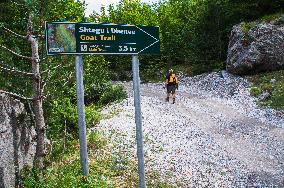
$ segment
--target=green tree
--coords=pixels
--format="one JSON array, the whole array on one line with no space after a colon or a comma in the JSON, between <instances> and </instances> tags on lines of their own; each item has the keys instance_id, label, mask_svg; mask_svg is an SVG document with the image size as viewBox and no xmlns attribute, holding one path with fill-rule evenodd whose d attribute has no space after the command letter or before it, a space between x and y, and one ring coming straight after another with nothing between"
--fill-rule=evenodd
<instances>
[{"instance_id":1,"label":"green tree","mask_svg":"<svg viewBox=\"0 0 284 188\"><path fill-rule=\"evenodd\" d=\"M158 25L158 17L157 10L155 6L151 6L138 0L122 0L116 5L111 5L107 7L103 7L100 13L95 12L90 16L89 21L100 22L111 22L117 24L126 24L143 25L154 26ZM129 79L131 76L131 57L127 56L106 56L106 60L111 62L109 67L116 72L118 76L113 76L113 79ZM141 56L139 58L142 70L153 67L153 65L158 65L159 67L160 57L158 56Z\"/></svg>"},{"instance_id":2,"label":"green tree","mask_svg":"<svg viewBox=\"0 0 284 188\"><path fill-rule=\"evenodd\" d=\"M40 65L44 64L43 56L44 52L44 43L38 40L41 40L44 32L43 28L44 20L49 20L50 14L43 12L51 5L57 3L56 1L41 1L31 0L25 1L21 1L13 2L14 1L5 2L3 6L6 12L1 15L1 32L4 33L1 37L0 42L1 52L0 52L2 64L0 69L4 70L4 77L1 77L1 92L6 93L23 100L31 100L32 103L37 135L36 160L36 167L43 168L43 160L46 153L45 144L45 121L43 111L43 100L45 97L44 92L45 86L44 82L45 78L40 71ZM80 15L76 17L82 18L84 9L81 8L81 13L77 10L68 11L73 12L72 19L75 19L74 15ZM76 3L73 1L67 1L67 3L79 4L80 6L84 5L81 3ZM25 76L31 80L25 80L18 76ZM28 95L33 97L24 97L24 95ZM41 66L41 70L46 67Z\"/></svg>"},{"instance_id":3,"label":"green tree","mask_svg":"<svg viewBox=\"0 0 284 188\"><path fill-rule=\"evenodd\" d=\"M121 0L118 5L111 5L106 8L102 8L101 13L95 13L89 18L101 22L128 23L133 24L157 25L160 27L161 53L161 57L151 56L141 57L141 70L146 70L182 64L194 68L193 73L199 73L217 68L224 67L226 59L228 42L232 26L241 22L255 20L267 15L283 10L284 6L284 2L281 0L269 1L271 0L255 0L247 1L243 0L239 1L231 0L175 0L161 1L157 4L149 5L137 0L133 1L127 0ZM131 60L119 57L114 58L110 58L112 68L121 72L124 70L130 70L130 64L125 63ZM123 67L122 70L117 69L118 66Z\"/></svg>"}]
</instances>

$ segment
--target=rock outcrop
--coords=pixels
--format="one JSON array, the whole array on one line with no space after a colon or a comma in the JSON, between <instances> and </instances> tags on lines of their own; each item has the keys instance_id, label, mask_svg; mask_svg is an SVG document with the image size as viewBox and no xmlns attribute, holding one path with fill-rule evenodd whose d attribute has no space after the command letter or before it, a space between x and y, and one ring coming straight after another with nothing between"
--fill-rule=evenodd
<instances>
[{"instance_id":1,"label":"rock outcrop","mask_svg":"<svg viewBox=\"0 0 284 188\"><path fill-rule=\"evenodd\" d=\"M276 70L284 68L284 14L278 19L269 23L262 22L242 23L233 27L231 34L228 50L227 63L227 71L231 73L241 75L248 74L252 74L265 71L269 71Z\"/></svg>"},{"instance_id":2,"label":"rock outcrop","mask_svg":"<svg viewBox=\"0 0 284 188\"><path fill-rule=\"evenodd\" d=\"M29 116L28 116L23 104L20 101L13 99L6 95L0 93L0 187L2 188L19 187L19 178L21 169L25 166L32 166L35 154L36 144L36 134L33 126L31 126L31 122Z\"/></svg>"}]
</instances>

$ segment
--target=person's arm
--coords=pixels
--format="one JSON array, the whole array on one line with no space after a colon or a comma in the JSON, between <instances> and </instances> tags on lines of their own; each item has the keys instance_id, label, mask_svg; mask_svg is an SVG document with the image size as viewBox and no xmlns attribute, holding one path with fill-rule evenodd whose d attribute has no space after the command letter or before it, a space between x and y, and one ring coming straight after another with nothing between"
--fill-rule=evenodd
<instances>
[{"instance_id":1,"label":"person's arm","mask_svg":"<svg viewBox=\"0 0 284 188\"><path fill-rule=\"evenodd\" d=\"M167 87L169 79L169 78L168 74L166 77L165 86L166 87Z\"/></svg>"},{"instance_id":2,"label":"person's arm","mask_svg":"<svg viewBox=\"0 0 284 188\"><path fill-rule=\"evenodd\" d=\"M168 79L166 79L165 83L165 87L167 87L168 81Z\"/></svg>"},{"instance_id":3,"label":"person's arm","mask_svg":"<svg viewBox=\"0 0 284 188\"><path fill-rule=\"evenodd\" d=\"M176 89L178 90L179 83L177 77L176 78Z\"/></svg>"}]
</instances>

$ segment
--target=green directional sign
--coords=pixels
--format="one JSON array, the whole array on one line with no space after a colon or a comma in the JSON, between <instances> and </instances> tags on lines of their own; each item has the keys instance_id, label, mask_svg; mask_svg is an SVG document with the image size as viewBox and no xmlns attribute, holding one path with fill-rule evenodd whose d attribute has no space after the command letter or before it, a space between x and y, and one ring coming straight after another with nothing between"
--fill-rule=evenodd
<instances>
[{"instance_id":1,"label":"green directional sign","mask_svg":"<svg viewBox=\"0 0 284 188\"><path fill-rule=\"evenodd\" d=\"M116 54L134 55L141 54L160 54L159 27L148 26L120 25L109 23L98 24L90 23L77 23L56 22L46 23L47 55L68 54Z\"/></svg>"}]
</instances>

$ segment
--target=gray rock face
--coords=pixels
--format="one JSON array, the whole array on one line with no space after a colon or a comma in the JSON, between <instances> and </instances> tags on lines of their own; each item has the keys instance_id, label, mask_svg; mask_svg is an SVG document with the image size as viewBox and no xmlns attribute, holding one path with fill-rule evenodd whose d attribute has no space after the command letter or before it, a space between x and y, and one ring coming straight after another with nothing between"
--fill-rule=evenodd
<instances>
[{"instance_id":1,"label":"gray rock face","mask_svg":"<svg viewBox=\"0 0 284 188\"><path fill-rule=\"evenodd\" d=\"M19 101L15 100L4 94L0 94L0 187L2 188L19 187L19 174L21 170L24 166L32 166L35 153L36 146L35 137L35 132L34 128L31 124L28 116L26 112L23 104Z\"/></svg>"},{"instance_id":2,"label":"gray rock face","mask_svg":"<svg viewBox=\"0 0 284 188\"><path fill-rule=\"evenodd\" d=\"M281 21L284 15L276 21L269 23L261 23L249 24L252 26L247 26L242 23L233 27L231 34L228 50L227 63L227 71L231 73L240 75L249 74L253 74L259 72L265 71L276 70L284 68L284 22ZM246 32L247 28L249 30Z\"/></svg>"}]
</instances>

